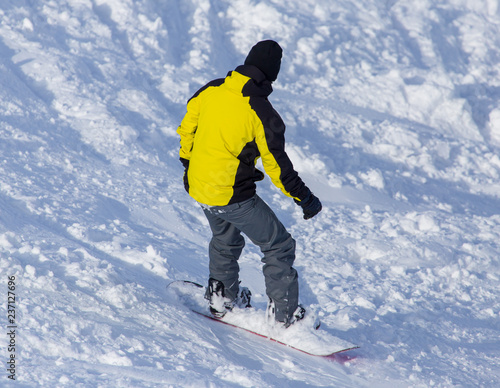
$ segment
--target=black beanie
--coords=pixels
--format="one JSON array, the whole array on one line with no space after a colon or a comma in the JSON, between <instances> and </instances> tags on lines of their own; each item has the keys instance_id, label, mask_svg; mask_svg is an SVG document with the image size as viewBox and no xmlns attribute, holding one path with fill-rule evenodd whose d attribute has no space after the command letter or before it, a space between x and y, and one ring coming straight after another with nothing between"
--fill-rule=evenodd
<instances>
[{"instance_id":1,"label":"black beanie","mask_svg":"<svg viewBox=\"0 0 500 388\"><path fill-rule=\"evenodd\" d=\"M265 75L268 80L272 82L276 80L280 69L282 54L282 49L276 41L269 40L259 42L253 46L244 62L245 65L253 65L260 69Z\"/></svg>"}]
</instances>

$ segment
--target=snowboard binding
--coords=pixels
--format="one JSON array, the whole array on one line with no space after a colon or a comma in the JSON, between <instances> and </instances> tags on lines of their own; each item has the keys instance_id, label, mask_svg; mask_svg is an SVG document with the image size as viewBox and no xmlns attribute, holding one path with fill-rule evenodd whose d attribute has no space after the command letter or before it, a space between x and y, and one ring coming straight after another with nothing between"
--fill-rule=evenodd
<instances>
[{"instance_id":1,"label":"snowboard binding","mask_svg":"<svg viewBox=\"0 0 500 388\"><path fill-rule=\"evenodd\" d=\"M251 302L251 291L246 287L240 287L237 297L232 300L226 297L225 292L224 285L221 281L211 278L210 277L205 297L209 302L209 309L212 315L217 318L222 318L227 312L232 311L235 306L242 308L247 308L251 307L250 300Z\"/></svg>"}]
</instances>

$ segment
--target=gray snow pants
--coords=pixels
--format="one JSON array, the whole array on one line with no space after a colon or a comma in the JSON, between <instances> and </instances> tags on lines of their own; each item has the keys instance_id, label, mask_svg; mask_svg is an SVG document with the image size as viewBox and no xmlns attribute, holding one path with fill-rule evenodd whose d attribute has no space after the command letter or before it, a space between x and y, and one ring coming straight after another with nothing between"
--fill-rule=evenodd
<instances>
[{"instance_id":1,"label":"gray snow pants","mask_svg":"<svg viewBox=\"0 0 500 388\"><path fill-rule=\"evenodd\" d=\"M282 322L291 317L298 305L298 276L296 271L292 266L295 259L295 241L288 232L271 209L259 196L256 195L250 199L226 206L202 207L209 222L213 235L209 247L209 262L210 277L220 281L224 284L226 297L233 299L237 296L239 288L239 269L238 260L245 244L241 231L255 244L260 248L264 256L262 260L267 296L274 301L276 309L275 319Z\"/></svg>"}]
</instances>

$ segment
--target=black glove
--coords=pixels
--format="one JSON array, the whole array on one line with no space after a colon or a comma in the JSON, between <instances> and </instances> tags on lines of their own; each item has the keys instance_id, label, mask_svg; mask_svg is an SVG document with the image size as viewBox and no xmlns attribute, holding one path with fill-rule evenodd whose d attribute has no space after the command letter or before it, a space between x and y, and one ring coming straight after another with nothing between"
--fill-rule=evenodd
<instances>
[{"instance_id":1,"label":"black glove","mask_svg":"<svg viewBox=\"0 0 500 388\"><path fill-rule=\"evenodd\" d=\"M179 158L179 159L182 164L185 170L186 169L187 169L189 165L189 160L184 158Z\"/></svg>"},{"instance_id":2,"label":"black glove","mask_svg":"<svg viewBox=\"0 0 500 388\"><path fill-rule=\"evenodd\" d=\"M264 173L261 171L257 169L255 169L254 175L252 179L254 182L261 181L265 178Z\"/></svg>"},{"instance_id":3,"label":"black glove","mask_svg":"<svg viewBox=\"0 0 500 388\"><path fill-rule=\"evenodd\" d=\"M301 201L294 200L298 205L302 207L303 213L303 218L306 220L311 218L318 214L322 209L322 205L319 199L311 192L308 196Z\"/></svg>"},{"instance_id":4,"label":"black glove","mask_svg":"<svg viewBox=\"0 0 500 388\"><path fill-rule=\"evenodd\" d=\"M187 172L189 165L189 160L182 158L178 159L180 160L184 168L183 182L184 184L185 189L189 194L189 186L187 176Z\"/></svg>"}]
</instances>

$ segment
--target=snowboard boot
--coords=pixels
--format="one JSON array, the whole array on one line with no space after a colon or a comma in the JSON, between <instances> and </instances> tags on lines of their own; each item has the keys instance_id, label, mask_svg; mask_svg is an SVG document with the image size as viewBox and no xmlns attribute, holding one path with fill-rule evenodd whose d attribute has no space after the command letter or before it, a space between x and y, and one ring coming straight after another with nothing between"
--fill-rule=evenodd
<instances>
[{"instance_id":1,"label":"snowboard boot","mask_svg":"<svg viewBox=\"0 0 500 388\"><path fill-rule=\"evenodd\" d=\"M233 301L225 296L225 292L224 285L222 282L212 278L209 279L208 287L206 292L205 297L209 302L209 307L210 311L214 317L221 318L229 311L231 311L234 305Z\"/></svg>"},{"instance_id":2,"label":"snowboard boot","mask_svg":"<svg viewBox=\"0 0 500 388\"><path fill-rule=\"evenodd\" d=\"M229 311L232 311L235 305L236 306L243 308L251 307L250 301L251 299L251 291L246 287L240 287L237 297L233 300L226 297L225 293L224 284L216 279L210 278L208 287L206 292L205 297L209 302L209 307L210 311L214 317L221 318Z\"/></svg>"},{"instance_id":3,"label":"snowboard boot","mask_svg":"<svg viewBox=\"0 0 500 388\"><path fill-rule=\"evenodd\" d=\"M273 300L269 299L267 310L267 320L269 324L274 325L276 324L281 325L285 328L287 328L304 318L306 312L305 308L301 305L299 305L294 312L291 317L286 318L285 321L278 321L275 316L276 310L275 304Z\"/></svg>"}]
</instances>

